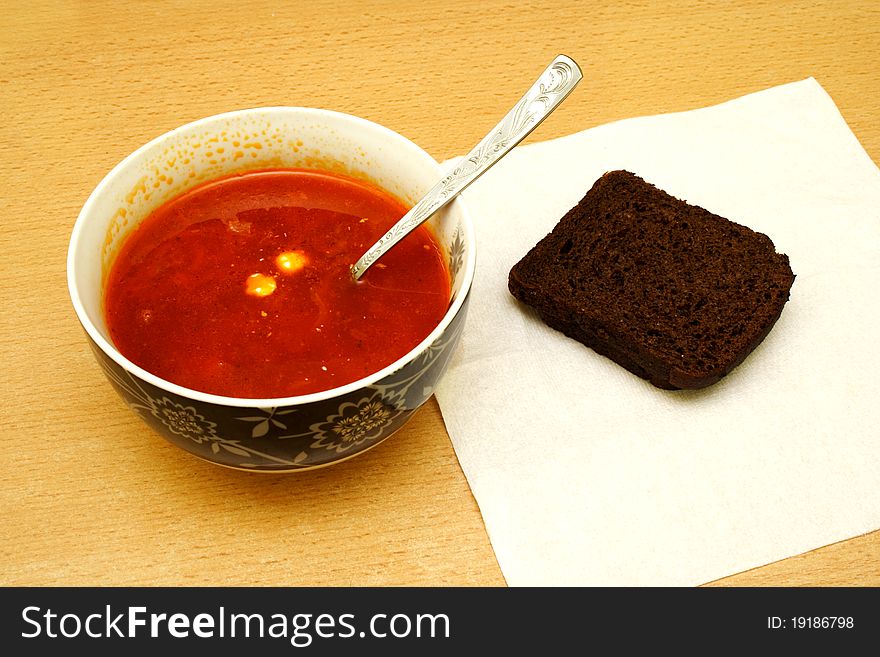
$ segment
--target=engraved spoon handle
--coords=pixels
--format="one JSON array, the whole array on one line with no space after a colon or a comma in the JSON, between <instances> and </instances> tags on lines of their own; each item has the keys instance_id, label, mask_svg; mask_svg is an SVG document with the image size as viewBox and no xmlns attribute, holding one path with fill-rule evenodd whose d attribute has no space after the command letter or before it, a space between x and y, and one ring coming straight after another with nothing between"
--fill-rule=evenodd
<instances>
[{"instance_id":1,"label":"engraved spoon handle","mask_svg":"<svg viewBox=\"0 0 880 657\"><path fill-rule=\"evenodd\" d=\"M526 93L508 113L460 162L452 172L437 183L381 238L363 254L351 268L352 274L357 281L374 262L404 237L433 215L490 168L537 127L571 92L582 78L581 70L573 59L559 54Z\"/></svg>"}]
</instances>

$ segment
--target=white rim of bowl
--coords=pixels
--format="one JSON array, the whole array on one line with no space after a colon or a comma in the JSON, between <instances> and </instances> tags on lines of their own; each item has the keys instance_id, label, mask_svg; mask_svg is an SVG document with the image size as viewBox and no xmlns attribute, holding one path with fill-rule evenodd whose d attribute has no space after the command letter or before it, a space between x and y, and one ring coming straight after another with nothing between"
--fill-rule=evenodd
<instances>
[{"instance_id":1,"label":"white rim of bowl","mask_svg":"<svg viewBox=\"0 0 880 657\"><path fill-rule=\"evenodd\" d=\"M440 323L415 347L402 357L375 373L339 387L304 395L273 398L239 398L211 394L184 387L161 378L140 367L122 355L115 346L100 333L85 311L75 280L75 256L86 217L112 179L133 160L137 158L145 151L152 149L182 132L242 114L282 112L328 115L342 120L361 124L369 129L380 131L427 158L435 165L438 179L442 173L442 167L430 154L406 137L384 126L366 119L334 110L294 106L270 106L236 110L206 117L177 127L151 140L128 155L107 173L91 193L79 213L72 230L68 249L67 266L68 291L78 319L89 336L107 356L131 374L167 392L206 403L232 407L261 408L302 405L326 400L345 395L372 384L402 368L438 339L457 315L470 292L475 271L476 257L474 229L469 213L460 196L453 201L450 207L456 207L462 216L462 223L469 248L463 274L464 278L458 294L450 305Z\"/></svg>"}]
</instances>

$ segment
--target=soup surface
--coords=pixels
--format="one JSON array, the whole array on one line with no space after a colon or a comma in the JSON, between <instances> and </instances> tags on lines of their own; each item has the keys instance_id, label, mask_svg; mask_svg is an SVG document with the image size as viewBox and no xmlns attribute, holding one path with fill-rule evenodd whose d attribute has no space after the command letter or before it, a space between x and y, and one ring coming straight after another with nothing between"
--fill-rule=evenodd
<instances>
[{"instance_id":1,"label":"soup surface","mask_svg":"<svg viewBox=\"0 0 880 657\"><path fill-rule=\"evenodd\" d=\"M293 396L330 389L355 381L394 362L420 343L442 319L449 305L450 277L438 246L424 225L395 246L356 283L348 268L408 210L399 200L372 184L325 172L295 169L258 171L219 179L195 188L159 207L126 239L110 271L105 290L105 314L111 338L123 355L148 371L179 385L223 396L261 398Z\"/></svg>"}]
</instances>

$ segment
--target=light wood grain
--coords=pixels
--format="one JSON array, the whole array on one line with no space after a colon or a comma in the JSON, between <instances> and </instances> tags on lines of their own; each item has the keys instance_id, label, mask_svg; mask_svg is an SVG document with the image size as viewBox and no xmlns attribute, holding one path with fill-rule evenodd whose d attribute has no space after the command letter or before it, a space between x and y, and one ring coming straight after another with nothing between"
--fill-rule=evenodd
<instances>
[{"instance_id":1,"label":"light wood grain","mask_svg":"<svg viewBox=\"0 0 880 657\"><path fill-rule=\"evenodd\" d=\"M1 490L0 584L504 585L475 502L469 491L433 399L403 431L363 456L329 469L289 476L256 475L224 470L189 457L151 433L116 397L91 357L67 298L65 268L67 239L78 210L98 181L120 159L152 137L190 120L227 110L258 105L306 105L337 109L378 121L410 137L439 159L462 153L475 143L555 54L565 52L583 64L586 82L529 140L549 139L621 118L700 107L781 83L813 76L826 88L874 161L880 160L880 11L876 2L598 2L514 3L495 0L279 3L274 1L100 2L4 2L0 52L2 248L0 314L3 474ZM880 533L876 532L716 582L722 585L880 585Z\"/></svg>"}]
</instances>

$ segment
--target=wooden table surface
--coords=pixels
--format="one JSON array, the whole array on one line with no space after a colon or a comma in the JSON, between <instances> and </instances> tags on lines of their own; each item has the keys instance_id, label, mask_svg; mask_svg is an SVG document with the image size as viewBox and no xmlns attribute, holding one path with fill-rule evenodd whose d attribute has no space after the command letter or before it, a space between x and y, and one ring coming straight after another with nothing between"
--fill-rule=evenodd
<instances>
[{"instance_id":1,"label":"wooden table surface","mask_svg":"<svg viewBox=\"0 0 880 657\"><path fill-rule=\"evenodd\" d=\"M880 6L875 2L536 2L424 0L278 2L249 0L160 2L7 0L0 9L0 109L2 227L0 231L2 447L0 585L504 585L504 580L433 398L402 431L365 455L331 468L294 475L257 475L221 469L189 456L152 433L117 397L95 364L67 297L65 266L67 242L75 217L93 187L120 159L148 140L182 123L231 109L265 105L308 105L345 111L382 123L413 139L439 160L467 151L508 108L553 56L562 51L580 61L587 79L561 109L529 138L540 141L627 117L696 108L813 75L826 88L874 161L880 161ZM719 581L731 585L880 585L880 532L875 532Z\"/></svg>"}]
</instances>

